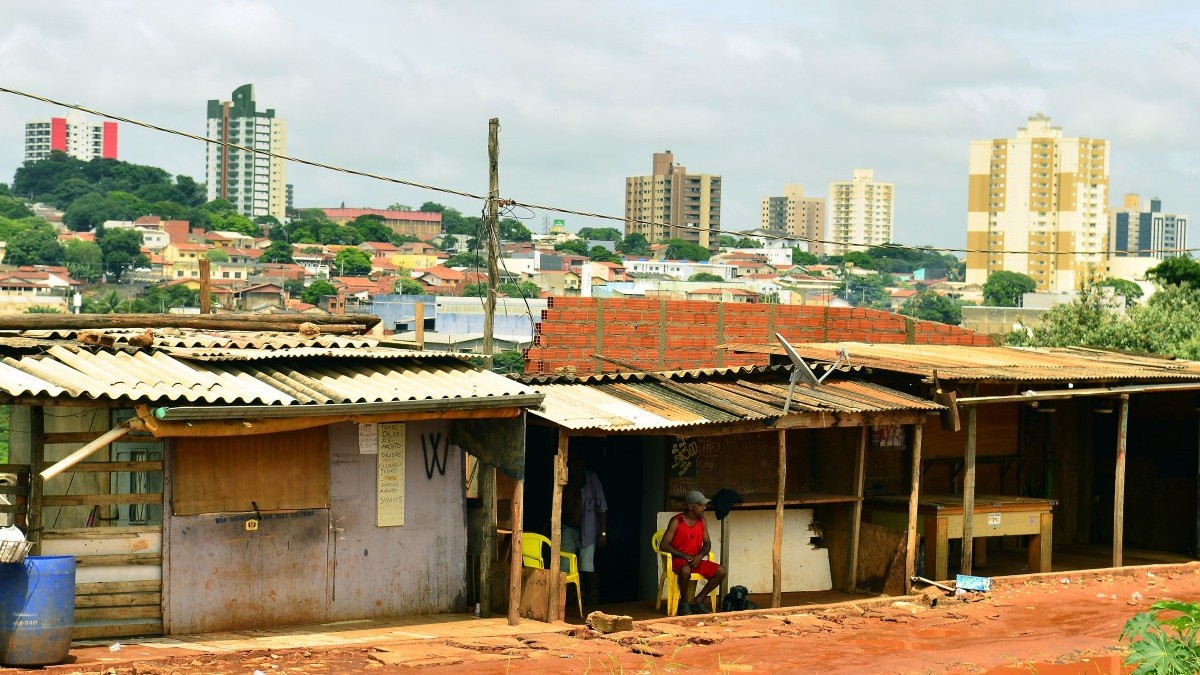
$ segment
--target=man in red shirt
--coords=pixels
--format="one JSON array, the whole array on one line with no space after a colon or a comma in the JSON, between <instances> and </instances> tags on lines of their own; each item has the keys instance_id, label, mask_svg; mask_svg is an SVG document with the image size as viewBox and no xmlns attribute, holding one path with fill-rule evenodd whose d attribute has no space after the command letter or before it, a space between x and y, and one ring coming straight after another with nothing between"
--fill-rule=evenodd
<instances>
[{"instance_id":1,"label":"man in red shirt","mask_svg":"<svg viewBox=\"0 0 1200 675\"><path fill-rule=\"evenodd\" d=\"M662 550L672 555L672 567L677 575L680 589L680 603L676 614L682 615L708 613L703 600L719 585L726 575L726 568L706 559L712 545L703 514L709 500L698 490L685 494L683 511L671 518L660 544ZM689 597L689 583L692 573L696 573L709 580L693 599Z\"/></svg>"}]
</instances>

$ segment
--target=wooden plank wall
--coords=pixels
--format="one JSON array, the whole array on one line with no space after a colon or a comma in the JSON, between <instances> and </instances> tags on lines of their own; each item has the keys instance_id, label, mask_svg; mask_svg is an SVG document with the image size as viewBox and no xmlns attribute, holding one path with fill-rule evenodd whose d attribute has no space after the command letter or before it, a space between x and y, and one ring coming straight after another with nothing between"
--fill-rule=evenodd
<instances>
[{"instance_id":1,"label":"wooden plank wall","mask_svg":"<svg viewBox=\"0 0 1200 675\"><path fill-rule=\"evenodd\" d=\"M162 635L162 526L138 526L133 527L106 527L48 531L43 538L43 555L72 555L76 557L76 591L74 639L98 639L142 635Z\"/></svg>"}]
</instances>

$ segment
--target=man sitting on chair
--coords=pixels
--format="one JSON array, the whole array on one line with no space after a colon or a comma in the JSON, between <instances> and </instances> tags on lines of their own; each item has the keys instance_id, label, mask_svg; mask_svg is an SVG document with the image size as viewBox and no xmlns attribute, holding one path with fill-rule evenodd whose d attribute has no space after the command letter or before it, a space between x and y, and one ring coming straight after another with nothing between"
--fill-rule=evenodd
<instances>
[{"instance_id":1,"label":"man sitting on chair","mask_svg":"<svg viewBox=\"0 0 1200 675\"><path fill-rule=\"evenodd\" d=\"M660 544L661 549L672 556L672 567L677 576L680 590L680 602L677 615L700 614L709 612L704 606L704 599L717 588L726 575L726 569L706 558L712 546L703 514L709 501L699 490L685 494L683 511L671 518ZM707 583L692 599L689 595L689 581L694 572L707 579Z\"/></svg>"}]
</instances>

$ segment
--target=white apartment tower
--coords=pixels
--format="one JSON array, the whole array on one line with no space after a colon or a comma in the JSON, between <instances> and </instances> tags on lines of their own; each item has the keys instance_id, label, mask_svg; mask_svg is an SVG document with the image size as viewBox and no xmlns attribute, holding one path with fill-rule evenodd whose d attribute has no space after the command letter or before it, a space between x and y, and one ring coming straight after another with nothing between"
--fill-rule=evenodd
<instances>
[{"instance_id":1,"label":"white apartment tower","mask_svg":"<svg viewBox=\"0 0 1200 675\"><path fill-rule=\"evenodd\" d=\"M854 169L852 181L830 182L829 190L830 220L828 254L833 255L843 255L848 252L892 242L894 230L894 184L874 181L874 170L867 168Z\"/></svg>"},{"instance_id":2,"label":"white apartment tower","mask_svg":"<svg viewBox=\"0 0 1200 675\"><path fill-rule=\"evenodd\" d=\"M1016 137L972 141L970 146L967 233L966 282L982 285L993 271L1005 270L1029 275L1037 284L1038 290L1057 292L1077 290L1095 276L1104 274L1108 247L1109 141L1094 138L1064 137L1060 127L1052 126L1049 118L1039 113L1029 118L1027 126L1018 129Z\"/></svg>"},{"instance_id":3,"label":"white apartment tower","mask_svg":"<svg viewBox=\"0 0 1200 675\"><path fill-rule=\"evenodd\" d=\"M720 235L721 175L689 174L685 167L675 163L672 152L668 151L653 154L652 175L627 177L625 193L625 235L640 233L652 244L678 238L705 247L714 252L718 249Z\"/></svg>"},{"instance_id":4,"label":"white apartment tower","mask_svg":"<svg viewBox=\"0 0 1200 675\"><path fill-rule=\"evenodd\" d=\"M210 144L207 149L206 178L208 200L224 199L230 202L244 215L251 218L268 215L283 220L286 214L288 190L284 160L219 144ZM207 108L207 138L247 148L279 154L286 154L286 122L275 117L275 109L257 110L252 84L246 84L234 90L231 101L209 100Z\"/></svg>"},{"instance_id":5,"label":"white apartment tower","mask_svg":"<svg viewBox=\"0 0 1200 675\"><path fill-rule=\"evenodd\" d=\"M30 120L25 124L25 161L37 161L49 158L52 151L59 151L82 161L89 161L96 158L118 159L118 128L116 122L91 122L79 113L72 111L64 117Z\"/></svg>"},{"instance_id":6,"label":"white apartment tower","mask_svg":"<svg viewBox=\"0 0 1200 675\"><path fill-rule=\"evenodd\" d=\"M826 199L816 197L806 197L802 185L790 184L784 186L783 196L764 197L761 201L761 212L760 227L765 230L785 233L791 237L807 240L807 252L818 256L824 254L825 246L821 240L825 239L825 221Z\"/></svg>"}]
</instances>

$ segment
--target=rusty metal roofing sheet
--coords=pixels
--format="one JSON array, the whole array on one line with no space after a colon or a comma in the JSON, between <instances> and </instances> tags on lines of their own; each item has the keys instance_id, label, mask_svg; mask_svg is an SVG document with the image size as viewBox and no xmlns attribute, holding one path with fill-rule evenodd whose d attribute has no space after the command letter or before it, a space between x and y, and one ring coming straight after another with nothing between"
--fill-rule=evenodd
<instances>
[{"instance_id":1,"label":"rusty metal roofing sheet","mask_svg":"<svg viewBox=\"0 0 1200 675\"><path fill-rule=\"evenodd\" d=\"M239 349L176 347L165 347L160 350L180 359L203 361L244 361L287 358L291 359L320 357L331 358L369 358L374 359L415 358L465 358L476 355L448 352L407 350L390 347L366 346L350 348L342 347L301 346L284 349L252 348Z\"/></svg>"},{"instance_id":2,"label":"rusty metal roofing sheet","mask_svg":"<svg viewBox=\"0 0 1200 675\"><path fill-rule=\"evenodd\" d=\"M517 379L530 383L541 384L582 383L586 384L608 382L639 381L653 379L655 375L668 377L673 380L681 380L738 375L745 375L776 371L786 368L782 366L771 366L751 365L746 366L668 371L660 371L652 375L642 371L612 372L577 376L569 375L517 375Z\"/></svg>"},{"instance_id":3,"label":"rusty metal roofing sheet","mask_svg":"<svg viewBox=\"0 0 1200 675\"><path fill-rule=\"evenodd\" d=\"M561 383L540 384L536 388L547 396L542 406L531 413L568 429L612 431L646 431L741 421L764 420L782 417L788 381L778 376L763 382L733 377L708 376L691 381L672 381L671 386L651 378L631 378L624 381ZM789 415L841 413L931 412L944 409L935 403L876 385L861 382L835 381L814 386L796 384ZM719 399L720 406L715 405L712 399Z\"/></svg>"},{"instance_id":4,"label":"rusty metal roofing sheet","mask_svg":"<svg viewBox=\"0 0 1200 675\"><path fill-rule=\"evenodd\" d=\"M377 355L359 360L352 358L354 349L342 359L330 360L323 354L308 359L198 360L177 358L165 350L90 350L66 341L36 354L11 354L0 360L0 393L13 397L63 397L118 400L128 402L233 405L275 405L373 403L537 395L531 386L488 372L479 370L459 358L420 356L394 349L390 360Z\"/></svg>"},{"instance_id":5,"label":"rusty metal roofing sheet","mask_svg":"<svg viewBox=\"0 0 1200 675\"><path fill-rule=\"evenodd\" d=\"M1047 348L977 347L946 345L875 344L844 342L792 344L796 351L818 369L829 369L840 348L849 352L850 364L844 370L870 369L930 377L936 372L939 378L954 381L977 381L1044 382L1079 381L1127 382L1144 381L1200 381L1200 363L1180 360L1086 348ZM725 348L734 351L784 355L780 345L744 344L727 344Z\"/></svg>"}]
</instances>

